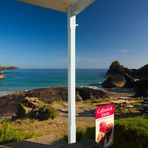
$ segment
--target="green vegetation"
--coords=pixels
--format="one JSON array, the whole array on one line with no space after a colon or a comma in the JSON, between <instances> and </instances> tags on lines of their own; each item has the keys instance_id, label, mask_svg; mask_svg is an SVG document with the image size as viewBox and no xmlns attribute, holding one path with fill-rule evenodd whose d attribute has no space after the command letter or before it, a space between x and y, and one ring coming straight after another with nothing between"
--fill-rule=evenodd
<instances>
[{"instance_id":1,"label":"green vegetation","mask_svg":"<svg viewBox=\"0 0 148 148\"><path fill-rule=\"evenodd\" d=\"M50 118L52 119L56 118L59 114L59 111L58 111L52 107L50 107L49 105L46 105L42 106L40 109L39 107L38 116L37 118L40 120L46 120Z\"/></svg>"},{"instance_id":2,"label":"green vegetation","mask_svg":"<svg viewBox=\"0 0 148 148\"><path fill-rule=\"evenodd\" d=\"M78 141L89 139L95 139L95 127L83 128L79 128L81 127L77 128L76 137L77 141ZM64 137L64 140L68 141L68 137L66 134Z\"/></svg>"},{"instance_id":3,"label":"green vegetation","mask_svg":"<svg viewBox=\"0 0 148 148\"><path fill-rule=\"evenodd\" d=\"M120 148L132 148L130 147L139 148L146 148L148 144L148 118L144 117L142 118L138 117L140 118L134 118L124 119L116 120L115 124L115 144L116 146L120 146Z\"/></svg>"},{"instance_id":4,"label":"green vegetation","mask_svg":"<svg viewBox=\"0 0 148 148\"><path fill-rule=\"evenodd\" d=\"M16 113L17 118L21 118L20 119L25 117L25 116L28 112L29 114L30 108L24 107L26 106L22 103L19 103L17 112Z\"/></svg>"},{"instance_id":5,"label":"green vegetation","mask_svg":"<svg viewBox=\"0 0 148 148\"><path fill-rule=\"evenodd\" d=\"M147 148L148 142L148 118L144 117L140 117L136 118L132 118L122 119L115 120L115 125L114 142L114 146L118 148ZM85 128L87 129L78 128L77 131L77 141L83 140L86 139L95 139L95 127ZM67 136L65 136L64 139L67 140Z\"/></svg>"},{"instance_id":6,"label":"green vegetation","mask_svg":"<svg viewBox=\"0 0 148 148\"><path fill-rule=\"evenodd\" d=\"M2 123L0 126L0 144L4 144L13 142L22 141L26 139L33 138L39 136L39 134L33 133L32 133L29 131L23 130L25 129L16 128L11 125L11 123Z\"/></svg>"}]
</instances>

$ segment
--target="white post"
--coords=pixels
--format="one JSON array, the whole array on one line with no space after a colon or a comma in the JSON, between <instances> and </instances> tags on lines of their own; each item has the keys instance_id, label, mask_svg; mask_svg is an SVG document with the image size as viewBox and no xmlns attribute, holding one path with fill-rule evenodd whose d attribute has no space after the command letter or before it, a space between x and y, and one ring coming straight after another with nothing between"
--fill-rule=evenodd
<instances>
[{"instance_id":1,"label":"white post","mask_svg":"<svg viewBox=\"0 0 148 148\"><path fill-rule=\"evenodd\" d=\"M75 15L71 15L71 10L69 7L68 14L68 143L75 143L76 141L76 112L76 108L75 104L76 98L76 80L75 75L76 71L75 66L75 61L76 55L75 57L76 43L75 35L76 33L76 17Z\"/></svg>"}]
</instances>

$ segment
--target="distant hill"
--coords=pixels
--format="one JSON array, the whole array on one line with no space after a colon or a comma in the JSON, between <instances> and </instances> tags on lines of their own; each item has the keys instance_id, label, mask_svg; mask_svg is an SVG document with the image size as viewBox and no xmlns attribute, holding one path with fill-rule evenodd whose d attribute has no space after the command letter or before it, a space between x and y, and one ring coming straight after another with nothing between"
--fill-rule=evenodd
<instances>
[{"instance_id":1,"label":"distant hill","mask_svg":"<svg viewBox=\"0 0 148 148\"><path fill-rule=\"evenodd\" d=\"M20 69L18 67L14 66L0 66L0 80L5 78L5 75L3 73L4 70L11 70Z\"/></svg>"},{"instance_id":2,"label":"distant hill","mask_svg":"<svg viewBox=\"0 0 148 148\"><path fill-rule=\"evenodd\" d=\"M0 70L11 70L20 69L18 67L14 66L0 66Z\"/></svg>"}]
</instances>

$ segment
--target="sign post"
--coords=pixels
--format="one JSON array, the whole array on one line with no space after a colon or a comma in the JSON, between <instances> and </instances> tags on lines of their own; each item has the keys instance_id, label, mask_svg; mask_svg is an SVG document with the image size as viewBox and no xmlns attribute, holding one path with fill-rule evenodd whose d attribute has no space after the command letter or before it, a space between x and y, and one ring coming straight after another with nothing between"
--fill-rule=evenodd
<instances>
[{"instance_id":1,"label":"sign post","mask_svg":"<svg viewBox=\"0 0 148 148\"><path fill-rule=\"evenodd\" d=\"M43 7L58 11L66 13L68 16L68 143L75 143L76 141L76 119L75 115L76 109L75 100L76 102L75 93L75 88L76 84L75 79L75 60L76 42L76 16L80 13L95 1L96 0L18 0L18 1L26 3Z\"/></svg>"},{"instance_id":2,"label":"sign post","mask_svg":"<svg viewBox=\"0 0 148 148\"><path fill-rule=\"evenodd\" d=\"M114 126L114 106L111 104L103 106L97 108L96 111L96 142L101 144L104 148L106 148L112 145L113 143Z\"/></svg>"}]
</instances>

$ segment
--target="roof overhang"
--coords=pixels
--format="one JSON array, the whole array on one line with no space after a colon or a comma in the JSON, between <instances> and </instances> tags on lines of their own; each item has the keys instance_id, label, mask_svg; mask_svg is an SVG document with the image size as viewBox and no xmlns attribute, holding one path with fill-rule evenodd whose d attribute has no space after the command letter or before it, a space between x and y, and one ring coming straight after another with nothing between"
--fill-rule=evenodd
<instances>
[{"instance_id":1,"label":"roof overhang","mask_svg":"<svg viewBox=\"0 0 148 148\"><path fill-rule=\"evenodd\" d=\"M55 10L67 13L69 9L70 7L71 9L71 13L76 15L86 8L88 6L96 0L18 0L18 1L30 4L39 6Z\"/></svg>"}]
</instances>

